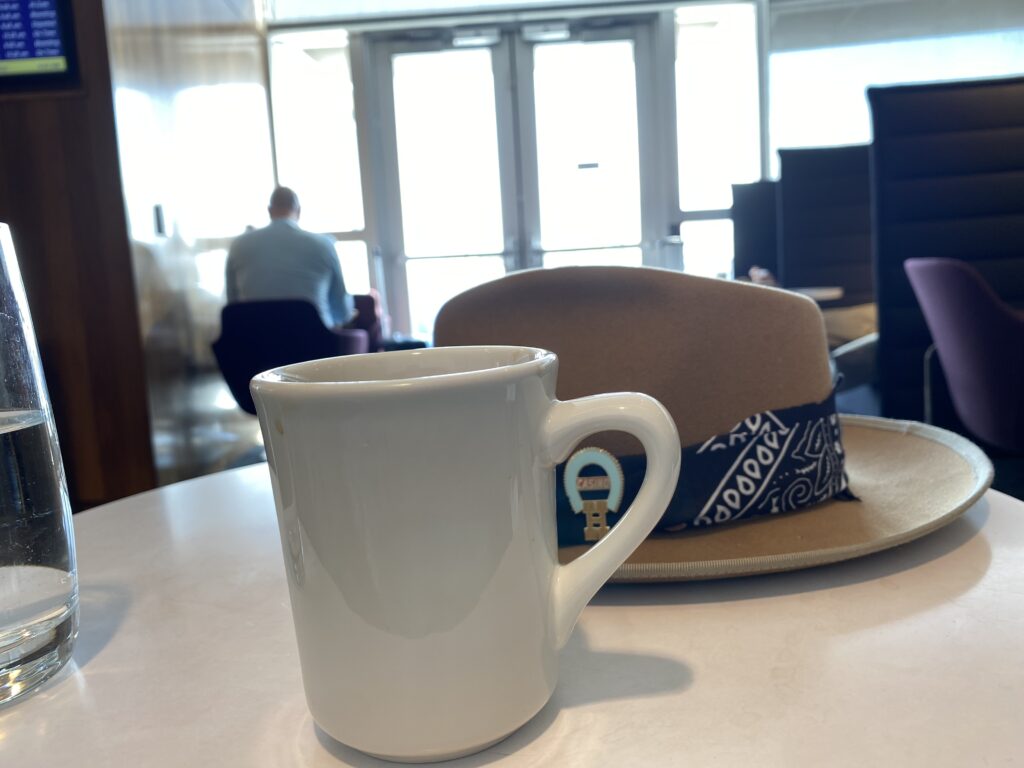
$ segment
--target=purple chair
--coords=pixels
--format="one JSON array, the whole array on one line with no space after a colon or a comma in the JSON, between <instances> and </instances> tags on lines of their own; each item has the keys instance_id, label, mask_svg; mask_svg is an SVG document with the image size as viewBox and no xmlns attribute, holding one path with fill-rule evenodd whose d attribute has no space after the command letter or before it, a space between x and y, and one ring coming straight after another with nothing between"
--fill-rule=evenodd
<instances>
[{"instance_id":1,"label":"purple chair","mask_svg":"<svg viewBox=\"0 0 1024 768\"><path fill-rule=\"evenodd\" d=\"M249 382L256 374L280 366L322 358L367 352L369 347L368 332L360 329L332 330L325 326L315 306L303 299L241 302L225 306L222 311L221 336L213 343L212 348L223 376L236 402L246 413L257 414L249 389Z\"/></svg>"},{"instance_id":2,"label":"purple chair","mask_svg":"<svg viewBox=\"0 0 1024 768\"><path fill-rule=\"evenodd\" d=\"M351 325L355 328L359 328L367 332L369 341L369 352L381 351L383 344L383 327L381 306L379 298L375 291L368 294L353 294L353 300L357 314Z\"/></svg>"},{"instance_id":3,"label":"purple chair","mask_svg":"<svg viewBox=\"0 0 1024 768\"><path fill-rule=\"evenodd\" d=\"M918 258L905 261L904 266L932 336L957 414L967 428L979 439L995 447L1015 452L1024 450L1024 312L1014 309L1003 301L973 267L962 261L942 258Z\"/></svg>"},{"instance_id":4,"label":"purple chair","mask_svg":"<svg viewBox=\"0 0 1024 768\"><path fill-rule=\"evenodd\" d=\"M368 335L370 352L405 350L423 348L428 345L424 342L416 340L383 336L383 319L380 298L376 291L372 290L369 294L354 294L353 298L357 314L351 325L354 328L365 330Z\"/></svg>"}]
</instances>

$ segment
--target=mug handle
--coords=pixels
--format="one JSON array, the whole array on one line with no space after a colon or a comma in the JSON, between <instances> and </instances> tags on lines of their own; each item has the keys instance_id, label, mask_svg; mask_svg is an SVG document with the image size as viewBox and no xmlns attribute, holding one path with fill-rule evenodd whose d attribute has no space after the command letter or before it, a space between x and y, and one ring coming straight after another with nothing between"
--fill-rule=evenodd
<instances>
[{"instance_id":1,"label":"mug handle","mask_svg":"<svg viewBox=\"0 0 1024 768\"><path fill-rule=\"evenodd\" d=\"M592 396L569 401L557 401L552 404L543 427L543 434L547 463L553 466L566 459L577 442L587 435L602 431L619 430L632 434L640 440L646 453L647 463L646 473L638 495L611 531L580 557L566 565L556 567L552 590L557 648L564 647L583 609L597 591L650 533L665 511L675 491L680 469L680 442L674 422L665 408L655 399L639 393L617 393Z\"/></svg>"}]
</instances>

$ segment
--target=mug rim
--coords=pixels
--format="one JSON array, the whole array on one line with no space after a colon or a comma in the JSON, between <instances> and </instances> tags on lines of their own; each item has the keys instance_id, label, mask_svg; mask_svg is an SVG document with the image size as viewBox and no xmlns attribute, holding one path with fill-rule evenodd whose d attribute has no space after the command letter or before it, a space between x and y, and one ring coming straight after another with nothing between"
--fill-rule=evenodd
<instances>
[{"instance_id":1,"label":"mug rim","mask_svg":"<svg viewBox=\"0 0 1024 768\"><path fill-rule=\"evenodd\" d=\"M391 392L413 393L468 385L508 383L542 372L558 362L555 353L541 348L511 345L464 345L393 351L331 357L280 366L258 374L250 380L250 389L254 396L258 394L283 396L298 395L306 397L315 393L352 395ZM458 358L484 357L492 354L492 365L478 364L467 370L389 378L368 378L349 380L330 378L323 380L300 378L302 372L331 367L361 366L369 360L392 361L402 358L434 357L447 356ZM513 354L518 352L522 358L509 363L495 362L493 357L496 353Z\"/></svg>"}]
</instances>

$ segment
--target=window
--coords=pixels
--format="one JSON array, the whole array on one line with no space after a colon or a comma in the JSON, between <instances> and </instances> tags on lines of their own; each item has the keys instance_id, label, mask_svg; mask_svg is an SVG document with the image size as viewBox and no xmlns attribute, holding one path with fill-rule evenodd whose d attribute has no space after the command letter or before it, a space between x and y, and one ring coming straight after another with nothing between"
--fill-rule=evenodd
<instances>
[{"instance_id":1,"label":"window","mask_svg":"<svg viewBox=\"0 0 1024 768\"><path fill-rule=\"evenodd\" d=\"M729 218L683 222L680 229L680 236L683 242L683 254L684 272L705 277L729 278L733 277L734 244L733 239L733 223Z\"/></svg>"},{"instance_id":2,"label":"window","mask_svg":"<svg viewBox=\"0 0 1024 768\"><path fill-rule=\"evenodd\" d=\"M437 310L453 295L512 269L588 264L677 266L669 241L681 219L685 269L712 276L732 273L731 184L758 179L762 163L756 4L738 1L681 5L677 10L649 10L560 21L542 34L511 19L467 35L442 25L352 33L364 67L355 67L360 126L376 139L363 145L363 161L374 165L365 182L373 191L373 231L332 231L359 251L342 264L350 287L381 274L396 331L429 339ZM317 74L342 48L343 31L325 29L272 35L272 89L280 180L298 187L291 174L322 172L315 158L302 155L329 139L308 134L311 117L302 115L327 87L294 83L298 77L315 84ZM329 81L350 105L351 76L340 58ZM369 270L362 242L379 247L379 256ZM676 172L682 189L682 211L677 207ZM675 96L679 125L671 123ZM678 133L679 165L672 158ZM678 49L670 44L674 28Z\"/></svg>"},{"instance_id":3,"label":"window","mask_svg":"<svg viewBox=\"0 0 1024 768\"><path fill-rule=\"evenodd\" d=\"M338 256L347 292L351 294L365 294L371 291L371 282L367 250L365 241L354 240L356 241L336 241L334 246Z\"/></svg>"},{"instance_id":4,"label":"window","mask_svg":"<svg viewBox=\"0 0 1024 768\"><path fill-rule=\"evenodd\" d=\"M435 318L443 305L451 298L473 287L505 275L504 259L498 256L466 256L461 257L418 259L409 259L406 263L409 288L409 298L412 336L416 338L432 339Z\"/></svg>"},{"instance_id":5,"label":"window","mask_svg":"<svg viewBox=\"0 0 1024 768\"><path fill-rule=\"evenodd\" d=\"M549 268L571 266L641 266L643 261L642 249L638 247L622 247L618 248L588 249L545 253L543 259L543 266Z\"/></svg>"},{"instance_id":6,"label":"window","mask_svg":"<svg viewBox=\"0 0 1024 768\"><path fill-rule=\"evenodd\" d=\"M773 52L770 58L770 129L773 169L777 173L777 149L784 147L806 147L866 143L871 141L871 119L865 91L869 86L1014 75L1024 73L1024 29Z\"/></svg>"},{"instance_id":7,"label":"window","mask_svg":"<svg viewBox=\"0 0 1024 768\"><path fill-rule=\"evenodd\" d=\"M266 217L266 204L273 182L270 170L270 137L266 130L267 108L264 87L253 83L226 83L186 88L174 97L172 107L174 126L171 134L175 145L172 154L176 159L174 203L177 209L177 218L185 239L233 237L244 231L247 225L262 225Z\"/></svg>"},{"instance_id":8,"label":"window","mask_svg":"<svg viewBox=\"0 0 1024 768\"><path fill-rule=\"evenodd\" d=\"M490 48L473 49L401 53L393 57L393 79L401 205L405 255L411 258L434 256L502 253L503 231L493 73Z\"/></svg>"},{"instance_id":9,"label":"window","mask_svg":"<svg viewBox=\"0 0 1024 768\"><path fill-rule=\"evenodd\" d=\"M282 185L292 187L298 194L302 203L302 225L312 231L337 233L363 230L364 220L359 158L347 34L343 29L278 33L271 38L271 91L278 177Z\"/></svg>"},{"instance_id":10,"label":"window","mask_svg":"<svg viewBox=\"0 0 1024 768\"><path fill-rule=\"evenodd\" d=\"M761 136L758 61L757 9L752 2L687 5L676 10L676 98L679 188L683 222L680 226L684 272L707 277L731 277L733 272L733 227L727 210L732 206L732 184L754 182L761 176ZM706 212L699 218L686 216L695 212Z\"/></svg>"},{"instance_id":11,"label":"window","mask_svg":"<svg viewBox=\"0 0 1024 768\"><path fill-rule=\"evenodd\" d=\"M195 258L196 280L199 289L214 297L219 298L225 296L226 286L226 267L228 250L223 248L196 253Z\"/></svg>"},{"instance_id":12,"label":"window","mask_svg":"<svg viewBox=\"0 0 1024 768\"><path fill-rule=\"evenodd\" d=\"M751 2L684 6L676 11L676 101L680 202L683 211L726 209L732 205L731 184L755 181L760 177L760 132L756 8Z\"/></svg>"},{"instance_id":13,"label":"window","mask_svg":"<svg viewBox=\"0 0 1024 768\"><path fill-rule=\"evenodd\" d=\"M541 43L534 47L534 109L536 117L537 162L541 249L551 251L633 245L641 242L640 182L636 82L633 40L606 40L602 41ZM586 263L590 256L577 252L575 261L570 253L544 255L544 262Z\"/></svg>"},{"instance_id":14,"label":"window","mask_svg":"<svg viewBox=\"0 0 1024 768\"><path fill-rule=\"evenodd\" d=\"M146 93L132 88L116 87L114 91L115 115L117 126L121 174L131 235L134 240L152 242L157 236L153 206L161 200L160 182L165 172L164 154L161 150L161 131L154 103Z\"/></svg>"}]
</instances>

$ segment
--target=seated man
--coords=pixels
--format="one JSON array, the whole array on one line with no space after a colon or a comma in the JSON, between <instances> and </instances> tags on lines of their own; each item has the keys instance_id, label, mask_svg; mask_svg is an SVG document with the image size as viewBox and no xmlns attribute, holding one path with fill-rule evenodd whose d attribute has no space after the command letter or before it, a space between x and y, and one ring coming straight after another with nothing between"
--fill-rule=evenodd
<instances>
[{"instance_id":1,"label":"seated man","mask_svg":"<svg viewBox=\"0 0 1024 768\"><path fill-rule=\"evenodd\" d=\"M273 191L268 211L272 222L264 228L247 232L236 239L230 249L226 266L226 286L228 303L281 299L305 299L316 306L326 326L333 329L348 324L355 316L353 297L346 292L339 261L331 241L326 237L304 231L298 225L300 206L296 193L289 188L279 187Z\"/></svg>"}]
</instances>

